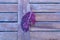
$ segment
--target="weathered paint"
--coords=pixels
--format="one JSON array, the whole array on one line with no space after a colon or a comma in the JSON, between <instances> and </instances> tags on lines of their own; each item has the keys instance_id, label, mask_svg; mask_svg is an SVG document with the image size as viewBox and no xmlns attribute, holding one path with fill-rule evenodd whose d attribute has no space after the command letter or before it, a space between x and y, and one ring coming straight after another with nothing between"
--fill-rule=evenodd
<instances>
[{"instance_id":1,"label":"weathered paint","mask_svg":"<svg viewBox=\"0 0 60 40\"><path fill-rule=\"evenodd\" d=\"M17 40L17 32L0 32L0 40Z\"/></svg>"},{"instance_id":2,"label":"weathered paint","mask_svg":"<svg viewBox=\"0 0 60 40\"><path fill-rule=\"evenodd\" d=\"M35 13L36 17L36 21L60 21L60 13Z\"/></svg>"},{"instance_id":3,"label":"weathered paint","mask_svg":"<svg viewBox=\"0 0 60 40\"><path fill-rule=\"evenodd\" d=\"M30 0L30 2L60 2L60 0Z\"/></svg>"},{"instance_id":4,"label":"weathered paint","mask_svg":"<svg viewBox=\"0 0 60 40\"><path fill-rule=\"evenodd\" d=\"M32 8L32 11L35 12L60 12L60 4L31 4ZM38 6L38 7L37 8L37 6Z\"/></svg>"},{"instance_id":5,"label":"weathered paint","mask_svg":"<svg viewBox=\"0 0 60 40\"><path fill-rule=\"evenodd\" d=\"M0 4L0 12L18 12L18 7L17 9L18 5L16 4Z\"/></svg>"},{"instance_id":6,"label":"weathered paint","mask_svg":"<svg viewBox=\"0 0 60 40\"><path fill-rule=\"evenodd\" d=\"M31 38L31 40L60 40L60 32L30 32Z\"/></svg>"},{"instance_id":7,"label":"weathered paint","mask_svg":"<svg viewBox=\"0 0 60 40\"><path fill-rule=\"evenodd\" d=\"M27 12L30 10L27 10L28 2L29 4L28 0L19 0L19 2L18 6L19 4L18 9L18 22L19 20L18 25L19 25L18 34L18 40L21 40L19 39L24 40L30 40L30 32L28 31L29 32L24 32L21 28L21 20L22 18L26 13ZM28 8L30 9L29 6Z\"/></svg>"}]
</instances>

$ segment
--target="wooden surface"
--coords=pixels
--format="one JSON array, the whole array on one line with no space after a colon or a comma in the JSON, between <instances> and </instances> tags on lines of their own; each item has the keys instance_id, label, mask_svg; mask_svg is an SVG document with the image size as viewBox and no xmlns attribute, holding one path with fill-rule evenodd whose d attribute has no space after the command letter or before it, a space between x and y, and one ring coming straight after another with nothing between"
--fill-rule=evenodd
<instances>
[{"instance_id":1,"label":"wooden surface","mask_svg":"<svg viewBox=\"0 0 60 40\"><path fill-rule=\"evenodd\" d=\"M0 2L18 2L18 0L0 0Z\"/></svg>"},{"instance_id":2,"label":"wooden surface","mask_svg":"<svg viewBox=\"0 0 60 40\"><path fill-rule=\"evenodd\" d=\"M31 40L60 40L60 32L30 32L31 34Z\"/></svg>"},{"instance_id":3,"label":"wooden surface","mask_svg":"<svg viewBox=\"0 0 60 40\"><path fill-rule=\"evenodd\" d=\"M35 12L60 12L60 7L59 9L60 5L60 4L31 4L32 8L32 11ZM37 6L38 6L38 7L37 8Z\"/></svg>"},{"instance_id":4,"label":"wooden surface","mask_svg":"<svg viewBox=\"0 0 60 40\"><path fill-rule=\"evenodd\" d=\"M0 4L0 12L17 12L18 10L18 9L17 6L18 8L17 4Z\"/></svg>"},{"instance_id":5,"label":"wooden surface","mask_svg":"<svg viewBox=\"0 0 60 40\"><path fill-rule=\"evenodd\" d=\"M18 28L18 22L17 24L18 18L18 12L17 14L18 10L18 3L17 5L18 1L19 0L0 0L0 40L19 40L17 39L18 35L18 32L17 34Z\"/></svg>"},{"instance_id":6,"label":"wooden surface","mask_svg":"<svg viewBox=\"0 0 60 40\"><path fill-rule=\"evenodd\" d=\"M60 29L60 22L36 22L35 25L35 27L40 28L45 28L50 29L48 28L52 29L55 28L56 30L56 28L59 29Z\"/></svg>"},{"instance_id":7,"label":"wooden surface","mask_svg":"<svg viewBox=\"0 0 60 40\"><path fill-rule=\"evenodd\" d=\"M31 40L60 40L60 32L30 32L30 35L29 35L29 32L25 33L25 34L23 33L24 34L23 37L21 38L22 35L21 34L22 31L20 26L21 19L20 18L22 17L22 12L23 10L22 10L22 6L21 6L22 4L19 4L19 9L18 9L18 4L17 3L18 3L18 0L0 0L0 21L2 21L2 22L0 22L0 40L20 40L23 39L24 40L23 38L24 38L25 35L26 40L29 40L29 36L31 37ZM34 27L36 27L35 29L33 28L32 29L36 30L36 28L40 30L45 29L47 30L47 29L60 29L60 22L56 22L56 21L60 21L60 13L59 12L60 12L60 4L38 4L38 2L60 2L60 0L30 0L30 2L37 2L37 4L31 4L32 7L32 11L35 12L35 15L36 15L36 21ZM58 13L48 13L48 12L58 12ZM40 12L47 12L47 13L40 13ZM46 22L40 22L40 21L46 21ZM51 22L47 22L47 21L51 21ZM52 21L55 21L55 22L52 22ZM19 33L16 32L19 31ZM18 38L17 38L18 35ZM18 13L18 12L20 12ZM19 1L20 1L20 0ZM27 2L27 1L26 1ZM25 8L26 9L26 8ZM38 13L39 12L39 13ZM20 15L21 15L21 16ZM18 17L19 16L19 17ZM19 20L18 19L19 19ZM18 23L19 23L19 24ZM29 35L29 36L28 35ZM28 37L28 38L27 38Z\"/></svg>"},{"instance_id":8,"label":"wooden surface","mask_svg":"<svg viewBox=\"0 0 60 40\"><path fill-rule=\"evenodd\" d=\"M60 0L30 0L30 2L60 2Z\"/></svg>"},{"instance_id":9,"label":"wooden surface","mask_svg":"<svg viewBox=\"0 0 60 40\"><path fill-rule=\"evenodd\" d=\"M13 32L18 30L18 26L17 25L19 24L15 23L0 23L0 31L13 31Z\"/></svg>"},{"instance_id":10,"label":"wooden surface","mask_svg":"<svg viewBox=\"0 0 60 40\"><path fill-rule=\"evenodd\" d=\"M36 16L36 21L60 21L60 13L37 13L35 14Z\"/></svg>"},{"instance_id":11,"label":"wooden surface","mask_svg":"<svg viewBox=\"0 0 60 40\"><path fill-rule=\"evenodd\" d=\"M17 32L0 32L0 40L17 40Z\"/></svg>"},{"instance_id":12,"label":"wooden surface","mask_svg":"<svg viewBox=\"0 0 60 40\"><path fill-rule=\"evenodd\" d=\"M17 18L18 14L16 13L0 13L0 21L17 21L18 19L17 20L18 16Z\"/></svg>"},{"instance_id":13,"label":"wooden surface","mask_svg":"<svg viewBox=\"0 0 60 40\"><path fill-rule=\"evenodd\" d=\"M36 16L36 20L35 25L32 25L34 26L30 28L30 29L31 33L30 31L31 40L60 40L60 33L59 35L60 31L60 2L59 4L60 0L30 0L30 3L32 7L32 11L34 12ZM43 2L43 3L42 4L42 2ZM45 3L45 4L44 5L44 3ZM54 3L55 3L55 4L54 5ZM56 31L57 30L59 31ZM49 31L50 31L50 32L49 33Z\"/></svg>"}]
</instances>

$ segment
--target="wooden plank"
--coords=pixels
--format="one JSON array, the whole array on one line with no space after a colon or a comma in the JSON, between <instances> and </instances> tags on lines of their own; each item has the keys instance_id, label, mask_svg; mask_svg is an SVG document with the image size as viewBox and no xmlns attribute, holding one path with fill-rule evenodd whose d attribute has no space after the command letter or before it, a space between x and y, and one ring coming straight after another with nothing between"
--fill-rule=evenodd
<instances>
[{"instance_id":1,"label":"wooden plank","mask_svg":"<svg viewBox=\"0 0 60 40\"><path fill-rule=\"evenodd\" d=\"M0 31L17 31L18 29L18 24L16 23L0 23Z\"/></svg>"},{"instance_id":2,"label":"wooden plank","mask_svg":"<svg viewBox=\"0 0 60 40\"><path fill-rule=\"evenodd\" d=\"M18 7L17 4L0 4L0 12L17 12L18 11Z\"/></svg>"},{"instance_id":3,"label":"wooden plank","mask_svg":"<svg viewBox=\"0 0 60 40\"><path fill-rule=\"evenodd\" d=\"M0 32L0 40L17 40L17 32Z\"/></svg>"},{"instance_id":4,"label":"wooden plank","mask_svg":"<svg viewBox=\"0 0 60 40\"><path fill-rule=\"evenodd\" d=\"M60 22L36 22L34 26L31 26L36 28L39 29L60 29Z\"/></svg>"},{"instance_id":5,"label":"wooden plank","mask_svg":"<svg viewBox=\"0 0 60 40\"><path fill-rule=\"evenodd\" d=\"M31 40L60 40L60 32L30 32L31 38Z\"/></svg>"},{"instance_id":6,"label":"wooden plank","mask_svg":"<svg viewBox=\"0 0 60 40\"><path fill-rule=\"evenodd\" d=\"M0 2L17 2L17 0L0 0Z\"/></svg>"},{"instance_id":7,"label":"wooden plank","mask_svg":"<svg viewBox=\"0 0 60 40\"><path fill-rule=\"evenodd\" d=\"M18 16L17 18L18 14L16 13L0 13L0 21L17 21L17 20Z\"/></svg>"},{"instance_id":8,"label":"wooden plank","mask_svg":"<svg viewBox=\"0 0 60 40\"><path fill-rule=\"evenodd\" d=\"M60 21L60 13L37 13L35 14L36 16L36 21Z\"/></svg>"},{"instance_id":9,"label":"wooden plank","mask_svg":"<svg viewBox=\"0 0 60 40\"><path fill-rule=\"evenodd\" d=\"M27 14L25 13L30 11L29 0L18 0L18 26L19 24L18 31L18 40L30 40L30 32L29 31L25 32L22 30L21 25L21 20L22 22L21 17L22 19L23 15Z\"/></svg>"},{"instance_id":10,"label":"wooden plank","mask_svg":"<svg viewBox=\"0 0 60 40\"><path fill-rule=\"evenodd\" d=\"M30 27L30 30L28 31L33 32L60 32L60 30L59 29L55 29L43 28L39 27L41 28L37 27Z\"/></svg>"},{"instance_id":11,"label":"wooden plank","mask_svg":"<svg viewBox=\"0 0 60 40\"><path fill-rule=\"evenodd\" d=\"M32 11L37 12L60 12L60 4L31 4L32 8ZM37 8L37 6L38 6L38 7Z\"/></svg>"},{"instance_id":12,"label":"wooden plank","mask_svg":"<svg viewBox=\"0 0 60 40\"><path fill-rule=\"evenodd\" d=\"M30 2L60 2L60 0L30 0Z\"/></svg>"}]
</instances>

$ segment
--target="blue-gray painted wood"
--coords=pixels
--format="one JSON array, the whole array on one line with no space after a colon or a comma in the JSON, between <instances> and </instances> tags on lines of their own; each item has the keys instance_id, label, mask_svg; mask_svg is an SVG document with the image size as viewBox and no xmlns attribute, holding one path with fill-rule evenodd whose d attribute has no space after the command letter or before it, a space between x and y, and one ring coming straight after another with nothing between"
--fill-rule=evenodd
<instances>
[{"instance_id":1,"label":"blue-gray painted wood","mask_svg":"<svg viewBox=\"0 0 60 40\"><path fill-rule=\"evenodd\" d=\"M32 8L33 11L36 12L60 12L60 7L59 9L60 4L31 4ZM37 8L37 6L38 6L38 7Z\"/></svg>"},{"instance_id":2,"label":"blue-gray painted wood","mask_svg":"<svg viewBox=\"0 0 60 40\"><path fill-rule=\"evenodd\" d=\"M21 22L21 18L23 17L23 14L24 16L27 11L27 6L26 2L29 2L27 0L23 1L25 0L18 0L18 26L19 24L18 31L18 40L30 40L30 32L28 31L29 32L24 32L21 28L21 24L20 26ZM24 4L25 4L25 5L24 6Z\"/></svg>"},{"instance_id":3,"label":"blue-gray painted wood","mask_svg":"<svg viewBox=\"0 0 60 40\"><path fill-rule=\"evenodd\" d=\"M17 9L18 5L16 4L0 4L0 12L17 12L18 11L18 7Z\"/></svg>"},{"instance_id":4,"label":"blue-gray painted wood","mask_svg":"<svg viewBox=\"0 0 60 40\"><path fill-rule=\"evenodd\" d=\"M60 13L35 13L36 17L36 21L60 21Z\"/></svg>"},{"instance_id":5,"label":"blue-gray painted wood","mask_svg":"<svg viewBox=\"0 0 60 40\"><path fill-rule=\"evenodd\" d=\"M17 22L18 20L17 19L18 15L17 11L18 11L17 7L18 7L17 1L18 2L17 0L0 0L0 40L17 40L17 36L18 26Z\"/></svg>"},{"instance_id":6,"label":"blue-gray painted wood","mask_svg":"<svg viewBox=\"0 0 60 40\"><path fill-rule=\"evenodd\" d=\"M17 32L0 32L0 40L17 40Z\"/></svg>"},{"instance_id":7,"label":"blue-gray painted wood","mask_svg":"<svg viewBox=\"0 0 60 40\"><path fill-rule=\"evenodd\" d=\"M0 0L0 2L7 2L5 3L10 2L18 2L18 0Z\"/></svg>"},{"instance_id":8,"label":"blue-gray painted wood","mask_svg":"<svg viewBox=\"0 0 60 40\"><path fill-rule=\"evenodd\" d=\"M9 32L14 31L18 31L18 26L17 25L19 24L15 23L0 23L0 31L2 32L7 31L5 32L11 31Z\"/></svg>"},{"instance_id":9,"label":"blue-gray painted wood","mask_svg":"<svg viewBox=\"0 0 60 40\"><path fill-rule=\"evenodd\" d=\"M17 20L18 16L18 13L0 13L0 21L19 21Z\"/></svg>"},{"instance_id":10,"label":"blue-gray painted wood","mask_svg":"<svg viewBox=\"0 0 60 40\"><path fill-rule=\"evenodd\" d=\"M60 2L60 0L30 0L30 2Z\"/></svg>"},{"instance_id":11,"label":"blue-gray painted wood","mask_svg":"<svg viewBox=\"0 0 60 40\"><path fill-rule=\"evenodd\" d=\"M30 32L31 40L60 40L60 32Z\"/></svg>"}]
</instances>

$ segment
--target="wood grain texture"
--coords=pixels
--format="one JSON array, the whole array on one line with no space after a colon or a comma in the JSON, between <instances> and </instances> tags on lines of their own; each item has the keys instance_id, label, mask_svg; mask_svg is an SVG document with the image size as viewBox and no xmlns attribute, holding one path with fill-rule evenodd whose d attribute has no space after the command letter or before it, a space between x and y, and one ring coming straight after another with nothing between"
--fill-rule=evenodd
<instances>
[{"instance_id":1,"label":"wood grain texture","mask_svg":"<svg viewBox=\"0 0 60 40\"><path fill-rule=\"evenodd\" d=\"M30 32L31 38L31 40L60 40L60 32Z\"/></svg>"},{"instance_id":2,"label":"wood grain texture","mask_svg":"<svg viewBox=\"0 0 60 40\"><path fill-rule=\"evenodd\" d=\"M17 13L0 13L0 21L17 21L18 15Z\"/></svg>"},{"instance_id":3,"label":"wood grain texture","mask_svg":"<svg viewBox=\"0 0 60 40\"><path fill-rule=\"evenodd\" d=\"M0 40L17 40L17 32L0 32Z\"/></svg>"},{"instance_id":4,"label":"wood grain texture","mask_svg":"<svg viewBox=\"0 0 60 40\"><path fill-rule=\"evenodd\" d=\"M0 0L0 2L18 2L18 0Z\"/></svg>"},{"instance_id":5,"label":"wood grain texture","mask_svg":"<svg viewBox=\"0 0 60 40\"><path fill-rule=\"evenodd\" d=\"M35 27L39 28L42 29L40 28L45 29L60 29L60 22L36 22L34 26Z\"/></svg>"},{"instance_id":6,"label":"wood grain texture","mask_svg":"<svg viewBox=\"0 0 60 40\"><path fill-rule=\"evenodd\" d=\"M36 16L36 21L60 21L60 13L37 13L35 14Z\"/></svg>"},{"instance_id":7,"label":"wood grain texture","mask_svg":"<svg viewBox=\"0 0 60 40\"><path fill-rule=\"evenodd\" d=\"M0 31L17 31L18 29L18 24L16 23L0 23Z\"/></svg>"},{"instance_id":8,"label":"wood grain texture","mask_svg":"<svg viewBox=\"0 0 60 40\"><path fill-rule=\"evenodd\" d=\"M60 0L30 0L30 2L60 2Z\"/></svg>"},{"instance_id":9,"label":"wood grain texture","mask_svg":"<svg viewBox=\"0 0 60 40\"><path fill-rule=\"evenodd\" d=\"M35 27L42 29L40 28L45 29L60 29L60 13L35 13L36 17L36 20L35 25L32 26ZM41 21L42 21L42 22L41 23Z\"/></svg>"},{"instance_id":10,"label":"wood grain texture","mask_svg":"<svg viewBox=\"0 0 60 40\"><path fill-rule=\"evenodd\" d=\"M31 4L32 8L32 11L37 12L60 12L60 4ZM37 6L38 6L38 7L37 8Z\"/></svg>"},{"instance_id":11,"label":"wood grain texture","mask_svg":"<svg viewBox=\"0 0 60 40\"><path fill-rule=\"evenodd\" d=\"M0 4L0 12L17 12L18 10L18 5L16 4Z\"/></svg>"},{"instance_id":12,"label":"wood grain texture","mask_svg":"<svg viewBox=\"0 0 60 40\"><path fill-rule=\"evenodd\" d=\"M18 24L16 23L12 23L14 22L11 23L7 23L10 21L19 21L17 20L18 16L18 13L17 15L18 9L18 4L15 3L18 3L18 0L0 0L0 36L0 40L18 40L17 37L18 33L17 35L18 28ZM1 21L9 21L5 23L5 22L2 23ZM15 12L17 13L14 13Z\"/></svg>"}]
</instances>

